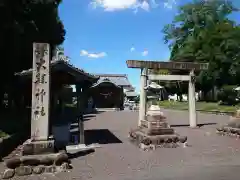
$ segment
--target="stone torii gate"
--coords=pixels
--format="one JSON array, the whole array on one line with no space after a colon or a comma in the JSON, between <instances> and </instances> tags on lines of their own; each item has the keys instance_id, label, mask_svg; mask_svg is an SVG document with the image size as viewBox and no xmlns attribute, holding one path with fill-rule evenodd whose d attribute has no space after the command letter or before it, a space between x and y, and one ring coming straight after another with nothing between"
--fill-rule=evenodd
<instances>
[{"instance_id":1,"label":"stone torii gate","mask_svg":"<svg viewBox=\"0 0 240 180\"><path fill-rule=\"evenodd\" d=\"M189 83L189 92L188 90L189 96L189 121L190 127L194 128L197 127L196 107L195 104L195 77L194 72L208 69L208 63L202 63L180 62L170 62L150 61L128 60L127 63L128 68L137 68L141 69L140 86L140 96L139 115L138 126L141 126L143 121L145 121L146 117L147 101L146 97L146 93L147 81L150 80L154 80L175 81L173 80L182 81L188 81ZM148 74L148 69L157 69L178 70L189 70L189 75L158 75Z\"/></svg>"}]
</instances>

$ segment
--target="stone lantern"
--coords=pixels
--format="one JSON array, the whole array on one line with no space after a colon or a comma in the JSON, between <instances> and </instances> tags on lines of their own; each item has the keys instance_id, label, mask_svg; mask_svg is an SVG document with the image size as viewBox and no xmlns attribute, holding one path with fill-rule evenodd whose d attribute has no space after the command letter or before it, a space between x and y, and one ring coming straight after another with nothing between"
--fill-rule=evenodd
<instances>
[{"instance_id":1,"label":"stone lantern","mask_svg":"<svg viewBox=\"0 0 240 180\"><path fill-rule=\"evenodd\" d=\"M158 119L161 120L166 118L163 114L163 113L158 105L151 105L148 110L147 112L147 116L150 116L156 120Z\"/></svg>"},{"instance_id":2,"label":"stone lantern","mask_svg":"<svg viewBox=\"0 0 240 180\"><path fill-rule=\"evenodd\" d=\"M166 118L158 105L151 105L148 110L146 114L146 120L145 127L147 127L149 134L159 135L168 134L174 134L174 131L172 127L171 129L166 120Z\"/></svg>"},{"instance_id":3,"label":"stone lantern","mask_svg":"<svg viewBox=\"0 0 240 180\"><path fill-rule=\"evenodd\" d=\"M183 144L185 146L187 140L187 136L180 137L170 126L167 122L167 120L156 101L156 96L148 96L148 100L150 100L150 105L148 109L147 110L146 115L144 120L142 120L140 126L136 129L131 129L129 133L129 137L131 141L139 145L140 148L144 150L153 149L157 147L161 147L172 148L176 147L180 144ZM152 83L145 88L148 92L151 89L155 89L160 88L155 84L157 83Z\"/></svg>"}]
</instances>

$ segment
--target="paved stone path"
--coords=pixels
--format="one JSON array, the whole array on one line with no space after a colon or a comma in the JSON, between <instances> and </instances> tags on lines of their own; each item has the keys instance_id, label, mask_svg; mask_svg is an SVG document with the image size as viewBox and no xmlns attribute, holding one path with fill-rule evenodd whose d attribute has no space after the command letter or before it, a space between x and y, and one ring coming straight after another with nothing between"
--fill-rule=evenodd
<instances>
[{"instance_id":1,"label":"paved stone path","mask_svg":"<svg viewBox=\"0 0 240 180\"><path fill-rule=\"evenodd\" d=\"M176 111L164 110L165 115L167 116L170 124L174 126L176 130L179 134L188 136L188 142L190 146L186 148L164 149L158 149L154 151L144 152L132 144L128 140L128 132L130 128L135 128L137 124L137 112L105 112L95 115L89 115L85 122L87 143L100 143L103 148L99 148L94 152L84 156L77 157L72 160L73 168L70 172L53 175L47 175L23 177L18 177L15 179L48 179L46 180L58 179L71 180L69 179L83 180L87 179L98 180L184 180L215 180L236 179L239 177L240 163L240 141L230 137L222 137L215 134L216 123L225 123L230 117L210 114L204 114L198 113L199 123L205 125L198 129L191 129L186 126L188 123L188 113L183 111Z\"/></svg>"}]
</instances>

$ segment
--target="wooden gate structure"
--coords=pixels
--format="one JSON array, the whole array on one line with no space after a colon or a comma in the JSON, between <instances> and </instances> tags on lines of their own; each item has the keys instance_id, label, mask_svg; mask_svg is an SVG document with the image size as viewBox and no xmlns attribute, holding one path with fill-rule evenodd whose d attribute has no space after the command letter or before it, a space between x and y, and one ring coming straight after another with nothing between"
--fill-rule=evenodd
<instances>
[{"instance_id":1,"label":"wooden gate structure","mask_svg":"<svg viewBox=\"0 0 240 180\"><path fill-rule=\"evenodd\" d=\"M197 127L196 105L195 104L195 73L196 71L200 71L208 69L208 63L203 63L181 62L170 62L150 61L128 60L126 61L128 68L136 68L141 69L140 82L140 96L139 115L138 126L141 126L143 121L146 121L147 102L146 89L148 80L152 80L173 81L188 81L189 83L188 99L189 105L189 121L190 127L194 128ZM177 70L185 70L189 71L189 75L160 75L148 74L148 69L156 69Z\"/></svg>"}]
</instances>

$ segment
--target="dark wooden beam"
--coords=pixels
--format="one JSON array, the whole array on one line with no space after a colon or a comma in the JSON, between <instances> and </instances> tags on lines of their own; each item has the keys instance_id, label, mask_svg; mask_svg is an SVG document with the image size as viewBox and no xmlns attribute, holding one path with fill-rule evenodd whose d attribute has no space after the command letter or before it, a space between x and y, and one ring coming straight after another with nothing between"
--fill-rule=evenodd
<instances>
[{"instance_id":1,"label":"dark wooden beam","mask_svg":"<svg viewBox=\"0 0 240 180\"><path fill-rule=\"evenodd\" d=\"M194 70L199 71L208 69L208 63L201 63L183 62L169 62L153 61L149 61L131 60L127 60L127 64L128 68L141 68L156 69L160 69L177 70Z\"/></svg>"}]
</instances>

